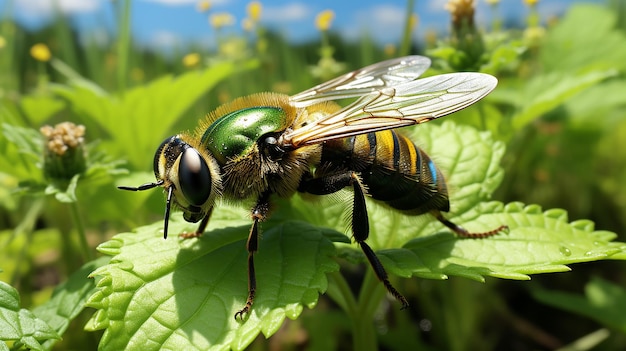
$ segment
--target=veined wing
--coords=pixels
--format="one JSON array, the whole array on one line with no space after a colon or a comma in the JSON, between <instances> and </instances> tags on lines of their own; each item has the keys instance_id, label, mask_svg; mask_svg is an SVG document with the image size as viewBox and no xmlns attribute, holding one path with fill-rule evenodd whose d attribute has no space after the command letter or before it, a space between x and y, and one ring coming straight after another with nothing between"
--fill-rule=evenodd
<instances>
[{"instance_id":1,"label":"veined wing","mask_svg":"<svg viewBox=\"0 0 626 351\"><path fill-rule=\"evenodd\" d=\"M423 123L439 118L469 106L482 98L495 88L497 84L497 79L491 75L479 73L453 73L440 75L403 83L399 85L383 88L362 97L353 103L335 113L317 120L307 125L287 133L283 137L282 143L297 146L317 143L327 140Z\"/></svg>"},{"instance_id":2,"label":"veined wing","mask_svg":"<svg viewBox=\"0 0 626 351\"><path fill-rule=\"evenodd\" d=\"M290 97L292 104L297 107L305 107L317 103L325 101L346 98L358 97L369 94L375 91L401 84L410 81L417 79L423 72L427 70L431 62L429 58L422 56L406 56L377 63L343 75L304 91Z\"/></svg>"}]
</instances>

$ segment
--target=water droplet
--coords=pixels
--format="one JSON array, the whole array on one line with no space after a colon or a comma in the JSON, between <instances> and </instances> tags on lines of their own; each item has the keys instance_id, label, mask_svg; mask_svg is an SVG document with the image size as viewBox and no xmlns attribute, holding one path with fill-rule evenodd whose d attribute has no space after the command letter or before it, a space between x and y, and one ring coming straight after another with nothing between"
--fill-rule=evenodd
<instances>
[{"instance_id":1,"label":"water droplet","mask_svg":"<svg viewBox=\"0 0 626 351\"><path fill-rule=\"evenodd\" d=\"M561 246L559 249L560 253L565 256L570 256L571 254L571 250L568 248L564 246Z\"/></svg>"},{"instance_id":2,"label":"water droplet","mask_svg":"<svg viewBox=\"0 0 626 351\"><path fill-rule=\"evenodd\" d=\"M419 323L419 326L422 331L426 332L430 332L432 329L432 323L430 320L426 319L422 319Z\"/></svg>"}]
</instances>

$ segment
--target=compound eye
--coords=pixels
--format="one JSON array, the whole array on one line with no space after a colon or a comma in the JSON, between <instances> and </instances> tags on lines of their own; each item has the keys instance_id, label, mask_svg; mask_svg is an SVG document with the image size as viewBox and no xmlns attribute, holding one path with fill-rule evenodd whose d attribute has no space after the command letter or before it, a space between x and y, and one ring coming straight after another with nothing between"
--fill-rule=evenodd
<instances>
[{"instance_id":1,"label":"compound eye","mask_svg":"<svg viewBox=\"0 0 626 351\"><path fill-rule=\"evenodd\" d=\"M185 150L181 156L178 173L180 187L183 194L190 204L197 206L202 206L208 199L211 193L211 186L212 186L210 170L206 162L196 150L190 147Z\"/></svg>"}]
</instances>

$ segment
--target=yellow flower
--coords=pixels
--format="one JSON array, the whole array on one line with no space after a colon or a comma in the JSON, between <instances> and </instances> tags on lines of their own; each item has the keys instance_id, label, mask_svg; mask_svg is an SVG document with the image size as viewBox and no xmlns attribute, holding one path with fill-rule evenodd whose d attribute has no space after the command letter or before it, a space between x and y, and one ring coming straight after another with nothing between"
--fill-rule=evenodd
<instances>
[{"instance_id":1,"label":"yellow flower","mask_svg":"<svg viewBox=\"0 0 626 351\"><path fill-rule=\"evenodd\" d=\"M249 18L245 18L241 21L241 25L244 31L249 32L253 30L254 26L254 21Z\"/></svg>"},{"instance_id":2,"label":"yellow flower","mask_svg":"<svg viewBox=\"0 0 626 351\"><path fill-rule=\"evenodd\" d=\"M130 74L132 80L136 82L142 82L145 76L143 69L136 67L135 67L131 69Z\"/></svg>"},{"instance_id":3,"label":"yellow flower","mask_svg":"<svg viewBox=\"0 0 626 351\"><path fill-rule=\"evenodd\" d=\"M410 20L409 24L411 29L415 28L417 25L419 21L419 18L417 14L413 13L410 18Z\"/></svg>"},{"instance_id":4,"label":"yellow flower","mask_svg":"<svg viewBox=\"0 0 626 351\"><path fill-rule=\"evenodd\" d=\"M195 67L200 61L200 55L197 53L190 53L186 55L185 55L182 60L184 66L187 67Z\"/></svg>"},{"instance_id":5,"label":"yellow flower","mask_svg":"<svg viewBox=\"0 0 626 351\"><path fill-rule=\"evenodd\" d=\"M474 15L475 5L474 0L449 0L445 5L445 9L451 13L453 27L457 29L461 28L465 25L474 26Z\"/></svg>"},{"instance_id":6,"label":"yellow flower","mask_svg":"<svg viewBox=\"0 0 626 351\"><path fill-rule=\"evenodd\" d=\"M393 44L387 44L384 46L384 50L385 56L389 57L393 57L396 54L397 50L396 46Z\"/></svg>"},{"instance_id":7,"label":"yellow flower","mask_svg":"<svg viewBox=\"0 0 626 351\"><path fill-rule=\"evenodd\" d=\"M248 4L247 9L248 17L254 22L258 22L260 18L262 10L262 6L260 2L258 1L253 1Z\"/></svg>"},{"instance_id":8,"label":"yellow flower","mask_svg":"<svg viewBox=\"0 0 626 351\"><path fill-rule=\"evenodd\" d=\"M529 6L533 6L537 4L540 1L538 0L523 0L524 3Z\"/></svg>"},{"instance_id":9,"label":"yellow flower","mask_svg":"<svg viewBox=\"0 0 626 351\"><path fill-rule=\"evenodd\" d=\"M217 29L234 24L235 20L235 18L229 13L223 12L221 13L217 13L210 16L209 21L212 27L216 28Z\"/></svg>"},{"instance_id":10,"label":"yellow flower","mask_svg":"<svg viewBox=\"0 0 626 351\"><path fill-rule=\"evenodd\" d=\"M2 36L0 36L0 49L4 48L6 45L6 39Z\"/></svg>"},{"instance_id":11,"label":"yellow flower","mask_svg":"<svg viewBox=\"0 0 626 351\"><path fill-rule=\"evenodd\" d=\"M31 47L30 52L31 56L37 60L42 62L46 62L50 60L51 56L51 53L49 49L46 45L41 43L37 43Z\"/></svg>"},{"instance_id":12,"label":"yellow flower","mask_svg":"<svg viewBox=\"0 0 626 351\"><path fill-rule=\"evenodd\" d=\"M206 0L202 1L199 1L197 5L197 10L200 12L205 12L209 10L211 6L211 5L210 1Z\"/></svg>"},{"instance_id":13,"label":"yellow flower","mask_svg":"<svg viewBox=\"0 0 626 351\"><path fill-rule=\"evenodd\" d=\"M471 13L473 17L475 3L474 5L474 0L449 0L445 5L445 9L447 10L454 16L464 17L465 14Z\"/></svg>"},{"instance_id":14,"label":"yellow flower","mask_svg":"<svg viewBox=\"0 0 626 351\"><path fill-rule=\"evenodd\" d=\"M316 27L321 31L326 31L330 28L332 20L333 20L335 15L333 11L331 10L325 10L321 12L316 16L315 23Z\"/></svg>"},{"instance_id":15,"label":"yellow flower","mask_svg":"<svg viewBox=\"0 0 626 351\"><path fill-rule=\"evenodd\" d=\"M437 36L437 32L431 29L432 30L427 30L424 37L426 43L428 47L434 47L437 43L438 39Z\"/></svg>"},{"instance_id":16,"label":"yellow flower","mask_svg":"<svg viewBox=\"0 0 626 351\"><path fill-rule=\"evenodd\" d=\"M523 35L524 38L529 45L534 46L538 45L546 35L546 31L543 27L537 26L533 27L530 27L525 29Z\"/></svg>"}]
</instances>

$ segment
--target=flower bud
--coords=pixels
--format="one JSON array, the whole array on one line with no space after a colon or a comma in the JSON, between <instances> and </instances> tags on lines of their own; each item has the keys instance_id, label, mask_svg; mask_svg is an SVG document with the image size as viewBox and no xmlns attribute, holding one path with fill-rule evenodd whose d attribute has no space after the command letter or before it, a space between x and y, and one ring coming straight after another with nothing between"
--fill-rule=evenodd
<instances>
[{"instance_id":1,"label":"flower bud","mask_svg":"<svg viewBox=\"0 0 626 351\"><path fill-rule=\"evenodd\" d=\"M45 136L44 159L44 163L43 168L45 176L50 179L65 180L69 180L77 174L83 173L86 169L86 154L84 144L85 127L82 125L76 125L70 122L64 122L52 127L47 125L40 128L40 132Z\"/></svg>"}]
</instances>

